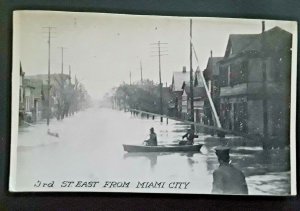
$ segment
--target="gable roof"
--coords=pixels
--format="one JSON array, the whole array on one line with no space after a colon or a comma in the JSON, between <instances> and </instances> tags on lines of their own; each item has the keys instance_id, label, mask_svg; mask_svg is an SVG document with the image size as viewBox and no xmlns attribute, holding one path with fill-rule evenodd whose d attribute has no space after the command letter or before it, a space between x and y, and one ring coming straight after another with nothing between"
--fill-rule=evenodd
<instances>
[{"instance_id":1,"label":"gable roof","mask_svg":"<svg viewBox=\"0 0 300 211\"><path fill-rule=\"evenodd\" d=\"M258 53L262 51L262 44L264 44L264 49L266 52L273 53L283 49L290 49L292 41L292 34L276 26L276 27L259 34L231 34L229 37L224 57L224 59L236 57L237 56L247 52L254 53Z\"/></svg>"},{"instance_id":2,"label":"gable roof","mask_svg":"<svg viewBox=\"0 0 300 211\"><path fill-rule=\"evenodd\" d=\"M27 77L23 80L24 82L24 87L28 87L31 88L31 92L33 97L37 98L41 98L42 94L42 92L46 90L46 88L43 84L43 81L40 79L28 79Z\"/></svg>"},{"instance_id":3,"label":"gable roof","mask_svg":"<svg viewBox=\"0 0 300 211\"><path fill-rule=\"evenodd\" d=\"M56 83L58 81L62 81L62 80L64 81L70 78L71 77L67 74L66 74L52 73L54 74L50 74L50 83L53 84L51 83ZM31 79L37 79L42 80L44 84L47 84L48 78L48 74L38 74L36 75L30 75L26 76L26 78Z\"/></svg>"},{"instance_id":4,"label":"gable roof","mask_svg":"<svg viewBox=\"0 0 300 211\"><path fill-rule=\"evenodd\" d=\"M229 37L228 42L225 53L224 57L227 57L235 55L239 53L243 50L247 48L251 45L253 41L259 37L259 34L230 34ZM254 47L253 45L252 48Z\"/></svg>"},{"instance_id":5,"label":"gable roof","mask_svg":"<svg viewBox=\"0 0 300 211\"><path fill-rule=\"evenodd\" d=\"M195 77L194 81L195 79L194 86L199 87L204 87L204 84L202 78L200 74L200 70L197 70L195 73Z\"/></svg>"},{"instance_id":6,"label":"gable roof","mask_svg":"<svg viewBox=\"0 0 300 211\"><path fill-rule=\"evenodd\" d=\"M188 72L175 72L173 73L172 84L172 91L182 91L182 88L183 82L189 82L190 78L190 73Z\"/></svg>"},{"instance_id":7,"label":"gable roof","mask_svg":"<svg viewBox=\"0 0 300 211\"><path fill-rule=\"evenodd\" d=\"M206 68L203 73L206 80L208 79L212 79L210 78L215 75L215 76L219 75L219 67L218 62L222 60L224 58L222 57L210 57L208 60Z\"/></svg>"}]
</instances>

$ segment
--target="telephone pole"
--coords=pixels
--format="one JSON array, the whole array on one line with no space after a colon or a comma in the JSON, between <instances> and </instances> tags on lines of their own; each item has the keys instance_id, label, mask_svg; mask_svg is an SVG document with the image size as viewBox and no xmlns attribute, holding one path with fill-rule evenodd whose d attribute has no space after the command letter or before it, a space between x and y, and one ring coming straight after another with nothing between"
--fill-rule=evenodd
<instances>
[{"instance_id":1,"label":"telephone pole","mask_svg":"<svg viewBox=\"0 0 300 211\"><path fill-rule=\"evenodd\" d=\"M193 75L192 58L192 47L193 49L192 42L192 19L190 19L190 90L191 106L191 117L190 121L194 122L194 101L193 86L194 86L193 79ZM191 126L194 128L194 125Z\"/></svg>"},{"instance_id":2,"label":"telephone pole","mask_svg":"<svg viewBox=\"0 0 300 211\"><path fill-rule=\"evenodd\" d=\"M63 76L64 68L64 61L63 63L64 57L64 50L65 48L64 47L60 47L61 49L61 57L62 61L61 68L61 73Z\"/></svg>"},{"instance_id":3,"label":"telephone pole","mask_svg":"<svg viewBox=\"0 0 300 211\"><path fill-rule=\"evenodd\" d=\"M140 60L140 65L141 79L141 83L143 83L143 73L142 66L142 62Z\"/></svg>"},{"instance_id":4,"label":"telephone pole","mask_svg":"<svg viewBox=\"0 0 300 211\"><path fill-rule=\"evenodd\" d=\"M161 56L167 55L169 54L162 54L162 53L167 51L164 50L163 52L161 49L162 46L160 45L169 44L167 43L162 43L159 41L156 43L151 44L153 45L157 45L157 48L158 52L157 50L158 55L154 55L154 56L158 56L159 64L159 82L160 98L160 112L161 118L160 116L160 121L163 122L163 116L162 118L163 112L163 108L162 91L162 87L163 85L161 81Z\"/></svg>"},{"instance_id":5,"label":"telephone pole","mask_svg":"<svg viewBox=\"0 0 300 211\"><path fill-rule=\"evenodd\" d=\"M131 70L129 75L130 79L130 86L131 84Z\"/></svg>"},{"instance_id":6,"label":"telephone pole","mask_svg":"<svg viewBox=\"0 0 300 211\"><path fill-rule=\"evenodd\" d=\"M266 60L265 40L265 23L266 22L262 21L262 34L261 32L262 37L261 44L262 44L261 51L263 59L262 66L262 74L263 82L262 86L263 92L262 90L263 98L262 102L263 104L263 131L264 141L263 146L264 148L268 146L265 145L270 143L268 143L269 138L268 123L269 119L268 112L268 96L267 79Z\"/></svg>"},{"instance_id":7,"label":"telephone pole","mask_svg":"<svg viewBox=\"0 0 300 211\"><path fill-rule=\"evenodd\" d=\"M57 27L52 27L48 26L50 27L42 27L45 28L48 30L48 83L47 96L48 94L47 103L47 124L49 127L50 119L50 69L51 53L51 35L52 29L56 28Z\"/></svg>"}]
</instances>

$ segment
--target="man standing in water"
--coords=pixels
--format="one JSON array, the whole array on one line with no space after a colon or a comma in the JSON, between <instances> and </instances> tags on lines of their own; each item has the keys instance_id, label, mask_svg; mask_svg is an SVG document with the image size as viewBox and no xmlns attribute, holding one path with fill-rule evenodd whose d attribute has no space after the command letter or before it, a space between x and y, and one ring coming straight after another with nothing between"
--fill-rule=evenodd
<instances>
[{"instance_id":1,"label":"man standing in water","mask_svg":"<svg viewBox=\"0 0 300 211\"><path fill-rule=\"evenodd\" d=\"M154 133L154 128L150 128L150 137L149 139L144 141L145 143L146 141L146 145L149 146L157 146L157 137L155 131Z\"/></svg>"},{"instance_id":2,"label":"man standing in water","mask_svg":"<svg viewBox=\"0 0 300 211\"><path fill-rule=\"evenodd\" d=\"M219 194L248 194L248 189L244 174L238 169L231 165L229 161L230 159L229 154L229 150L231 150L227 147L218 147L214 150L216 150L216 154L218 158L220 165L213 173L213 186L212 193Z\"/></svg>"}]
</instances>

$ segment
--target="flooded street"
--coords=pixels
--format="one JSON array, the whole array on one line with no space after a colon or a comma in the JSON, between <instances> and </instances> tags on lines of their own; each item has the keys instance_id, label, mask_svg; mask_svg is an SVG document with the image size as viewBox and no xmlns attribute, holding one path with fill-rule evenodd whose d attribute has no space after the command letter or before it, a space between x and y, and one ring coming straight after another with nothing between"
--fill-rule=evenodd
<instances>
[{"instance_id":1,"label":"flooded street","mask_svg":"<svg viewBox=\"0 0 300 211\"><path fill-rule=\"evenodd\" d=\"M195 142L204 144L199 153L126 153L123 149L122 144L134 144L139 145L149 137L149 128L153 127L158 136L158 144L170 144L179 142L189 126L173 120L161 123L159 118L143 118L120 111L103 108L92 108L60 121L52 120L50 124L50 130L59 133L59 138L47 135L47 127L45 123L41 123L34 126L20 128L18 144L16 185L19 190L33 189L33 185L39 180L48 183L55 181L54 187L46 191L71 191L67 188L63 189L59 186L65 180L100 181L101 186L97 188L77 188L72 191L91 191L158 192L201 193L207 194L211 193L212 185L212 173L218 166L217 158L214 152L215 140L210 135L200 134ZM285 195L289 194L290 187L289 158L289 149L263 151L260 146L246 146L233 146L231 152L231 159L233 164L244 172L248 184L249 194L254 195L260 194ZM135 188L138 181L150 182L154 181L161 182L190 182L187 189L170 189L170 187L163 189L141 189ZM130 188L106 188L102 185L107 181L131 182Z\"/></svg>"}]
</instances>

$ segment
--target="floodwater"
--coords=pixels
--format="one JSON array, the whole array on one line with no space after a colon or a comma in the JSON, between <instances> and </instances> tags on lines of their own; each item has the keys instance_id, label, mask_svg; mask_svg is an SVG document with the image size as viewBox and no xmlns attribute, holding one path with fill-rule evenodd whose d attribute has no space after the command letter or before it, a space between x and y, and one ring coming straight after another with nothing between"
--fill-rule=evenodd
<instances>
[{"instance_id":1,"label":"floodwater","mask_svg":"<svg viewBox=\"0 0 300 211\"><path fill-rule=\"evenodd\" d=\"M204 144L199 153L125 153L121 144L141 144L149 135L149 128L153 127L158 137L158 144L169 144L178 142L188 127L184 124L170 119L161 123L158 117L154 119L131 115L130 112L119 111L106 108L92 108L60 121L52 120L49 127L51 132L59 133L59 137L47 136L47 127L44 122L33 126L20 128L19 134L17 156L16 191L95 191L99 192L108 191L133 192L189 193L197 193L210 194L212 187L212 173L219 166L214 152L215 138L201 133L195 141ZM263 151L260 146L246 146L232 146L231 151L231 159L233 164L244 172L248 184L249 194L254 195L286 195L290 193L289 149ZM150 186L142 188L138 186L139 182L150 182L164 183L163 187ZM95 187L74 187L79 182L99 181ZM61 187L64 181L74 181L70 187ZM38 181L45 183L44 188L40 188ZM119 185L109 186L110 182L115 182ZM174 185L179 183L184 185Z\"/></svg>"}]
</instances>

